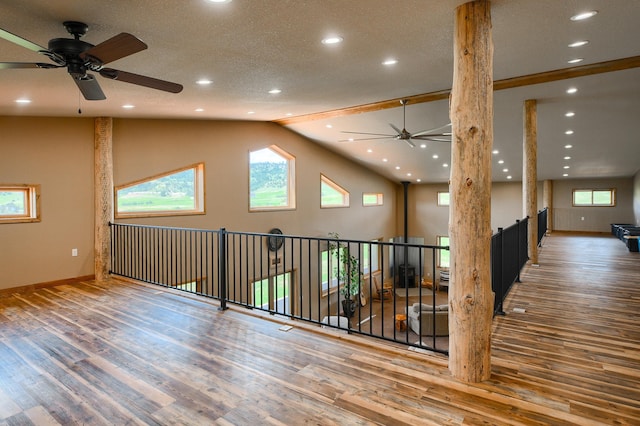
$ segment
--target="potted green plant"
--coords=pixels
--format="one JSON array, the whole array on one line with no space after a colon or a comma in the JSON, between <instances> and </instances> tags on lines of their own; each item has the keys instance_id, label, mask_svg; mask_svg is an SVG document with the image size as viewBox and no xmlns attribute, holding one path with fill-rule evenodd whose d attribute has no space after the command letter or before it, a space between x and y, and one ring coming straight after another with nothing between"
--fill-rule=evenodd
<instances>
[{"instance_id":1,"label":"potted green plant","mask_svg":"<svg viewBox=\"0 0 640 426\"><path fill-rule=\"evenodd\" d=\"M337 250L337 257L340 263L334 266L333 270L335 276L337 276L340 288L340 293L343 297L341 301L345 315L350 318L354 315L357 305L357 297L360 293L361 277L358 258L351 253L348 244L337 242L330 242L330 250ZM329 235L336 240L339 240L339 235L336 233L330 233Z\"/></svg>"}]
</instances>

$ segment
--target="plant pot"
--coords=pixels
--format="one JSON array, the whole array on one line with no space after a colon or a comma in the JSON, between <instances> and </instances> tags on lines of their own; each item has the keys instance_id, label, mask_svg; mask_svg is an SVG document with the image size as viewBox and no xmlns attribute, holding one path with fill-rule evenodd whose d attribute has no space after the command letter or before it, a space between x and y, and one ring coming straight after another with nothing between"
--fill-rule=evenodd
<instances>
[{"instance_id":1,"label":"plant pot","mask_svg":"<svg viewBox=\"0 0 640 426\"><path fill-rule=\"evenodd\" d=\"M344 314L347 318L351 318L354 316L357 306L357 304L355 300L350 299L346 299L341 301L343 309Z\"/></svg>"}]
</instances>

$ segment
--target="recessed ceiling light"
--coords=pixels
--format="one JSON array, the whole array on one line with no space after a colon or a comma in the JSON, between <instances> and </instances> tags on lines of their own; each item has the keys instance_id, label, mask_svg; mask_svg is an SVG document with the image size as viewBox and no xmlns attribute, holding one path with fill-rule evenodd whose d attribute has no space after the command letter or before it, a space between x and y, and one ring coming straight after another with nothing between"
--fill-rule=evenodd
<instances>
[{"instance_id":1,"label":"recessed ceiling light","mask_svg":"<svg viewBox=\"0 0 640 426\"><path fill-rule=\"evenodd\" d=\"M195 112L202 112L205 110L202 108L197 108L196 107Z\"/></svg>"},{"instance_id":2,"label":"recessed ceiling light","mask_svg":"<svg viewBox=\"0 0 640 426\"><path fill-rule=\"evenodd\" d=\"M438 159L440 157L436 154L435 154L431 157L434 159Z\"/></svg>"},{"instance_id":3,"label":"recessed ceiling light","mask_svg":"<svg viewBox=\"0 0 640 426\"><path fill-rule=\"evenodd\" d=\"M443 166L444 167L446 168L450 166L446 163L444 163Z\"/></svg>"},{"instance_id":4,"label":"recessed ceiling light","mask_svg":"<svg viewBox=\"0 0 640 426\"><path fill-rule=\"evenodd\" d=\"M504 162L504 160L500 160L499 159L498 164L503 164Z\"/></svg>"},{"instance_id":5,"label":"recessed ceiling light","mask_svg":"<svg viewBox=\"0 0 640 426\"><path fill-rule=\"evenodd\" d=\"M201 85L209 85L213 83L213 81L208 79L200 79L196 81L196 84Z\"/></svg>"},{"instance_id":6,"label":"recessed ceiling light","mask_svg":"<svg viewBox=\"0 0 640 426\"><path fill-rule=\"evenodd\" d=\"M577 14L571 17L570 20L575 21L579 21L587 19L592 17L596 15L598 12L594 10L590 11L589 11Z\"/></svg>"},{"instance_id":7,"label":"recessed ceiling light","mask_svg":"<svg viewBox=\"0 0 640 426\"><path fill-rule=\"evenodd\" d=\"M327 37L322 40L322 44L328 45L337 44L341 43L343 40L343 38L339 36L329 36L331 37Z\"/></svg>"},{"instance_id":8,"label":"recessed ceiling light","mask_svg":"<svg viewBox=\"0 0 640 426\"><path fill-rule=\"evenodd\" d=\"M127 109L131 109L135 108L135 106L130 104L129 104L122 105L122 108Z\"/></svg>"},{"instance_id":9,"label":"recessed ceiling light","mask_svg":"<svg viewBox=\"0 0 640 426\"><path fill-rule=\"evenodd\" d=\"M506 169L508 168L504 168L502 171L506 173L510 170Z\"/></svg>"},{"instance_id":10,"label":"recessed ceiling light","mask_svg":"<svg viewBox=\"0 0 640 426\"><path fill-rule=\"evenodd\" d=\"M383 158L382 161L384 162L388 162L388 159L387 158Z\"/></svg>"},{"instance_id":11,"label":"recessed ceiling light","mask_svg":"<svg viewBox=\"0 0 640 426\"><path fill-rule=\"evenodd\" d=\"M395 168L396 170L400 170L400 166L396 166Z\"/></svg>"},{"instance_id":12,"label":"recessed ceiling light","mask_svg":"<svg viewBox=\"0 0 640 426\"><path fill-rule=\"evenodd\" d=\"M569 144L568 144L563 147L566 149L571 149L573 146Z\"/></svg>"},{"instance_id":13,"label":"recessed ceiling light","mask_svg":"<svg viewBox=\"0 0 640 426\"><path fill-rule=\"evenodd\" d=\"M282 90L277 88L276 88L269 90L268 94L278 94L282 92Z\"/></svg>"},{"instance_id":14,"label":"recessed ceiling light","mask_svg":"<svg viewBox=\"0 0 640 426\"><path fill-rule=\"evenodd\" d=\"M581 58L576 58L566 61L570 64L578 63L583 61L585 59Z\"/></svg>"},{"instance_id":15,"label":"recessed ceiling light","mask_svg":"<svg viewBox=\"0 0 640 426\"><path fill-rule=\"evenodd\" d=\"M564 160L569 160L572 158L570 156L566 156L565 155Z\"/></svg>"},{"instance_id":16,"label":"recessed ceiling light","mask_svg":"<svg viewBox=\"0 0 640 426\"><path fill-rule=\"evenodd\" d=\"M511 178L512 180L512 176L510 175L509 174L506 178L510 180Z\"/></svg>"},{"instance_id":17,"label":"recessed ceiling light","mask_svg":"<svg viewBox=\"0 0 640 426\"><path fill-rule=\"evenodd\" d=\"M371 149L367 149L368 154L369 153L372 153L374 151Z\"/></svg>"},{"instance_id":18,"label":"recessed ceiling light","mask_svg":"<svg viewBox=\"0 0 640 426\"><path fill-rule=\"evenodd\" d=\"M566 117L571 117L575 116L575 113L571 111L570 111L566 113L565 114Z\"/></svg>"},{"instance_id":19,"label":"recessed ceiling light","mask_svg":"<svg viewBox=\"0 0 640 426\"><path fill-rule=\"evenodd\" d=\"M327 128L331 128L334 127L330 124L327 124L326 127Z\"/></svg>"},{"instance_id":20,"label":"recessed ceiling light","mask_svg":"<svg viewBox=\"0 0 640 426\"><path fill-rule=\"evenodd\" d=\"M389 66L397 64L399 62L395 59L388 59L382 62L382 64L386 66Z\"/></svg>"},{"instance_id":21,"label":"recessed ceiling light","mask_svg":"<svg viewBox=\"0 0 640 426\"><path fill-rule=\"evenodd\" d=\"M246 113L250 115L255 114L255 111L249 111Z\"/></svg>"},{"instance_id":22,"label":"recessed ceiling light","mask_svg":"<svg viewBox=\"0 0 640 426\"><path fill-rule=\"evenodd\" d=\"M564 132L566 133L564 134L569 135L571 135L575 132L572 130L568 130Z\"/></svg>"},{"instance_id":23,"label":"recessed ceiling light","mask_svg":"<svg viewBox=\"0 0 640 426\"><path fill-rule=\"evenodd\" d=\"M222 4L227 3L229 3L233 0L207 0L212 3Z\"/></svg>"},{"instance_id":24,"label":"recessed ceiling light","mask_svg":"<svg viewBox=\"0 0 640 426\"><path fill-rule=\"evenodd\" d=\"M20 99L16 99L15 102L19 104L27 104L31 103L31 101L30 99L22 98Z\"/></svg>"},{"instance_id":25,"label":"recessed ceiling light","mask_svg":"<svg viewBox=\"0 0 640 426\"><path fill-rule=\"evenodd\" d=\"M413 175L411 173L407 173L407 176L410 177Z\"/></svg>"},{"instance_id":26,"label":"recessed ceiling light","mask_svg":"<svg viewBox=\"0 0 640 426\"><path fill-rule=\"evenodd\" d=\"M415 181L420 182L421 182L421 179L419 178Z\"/></svg>"},{"instance_id":27,"label":"recessed ceiling light","mask_svg":"<svg viewBox=\"0 0 640 426\"><path fill-rule=\"evenodd\" d=\"M569 175L566 173L565 172L562 176L564 177L568 177Z\"/></svg>"},{"instance_id":28,"label":"recessed ceiling light","mask_svg":"<svg viewBox=\"0 0 640 426\"><path fill-rule=\"evenodd\" d=\"M424 143L422 144L420 144L420 148L424 149L428 146Z\"/></svg>"},{"instance_id":29,"label":"recessed ceiling light","mask_svg":"<svg viewBox=\"0 0 640 426\"><path fill-rule=\"evenodd\" d=\"M290 113L286 113L285 116L292 116L293 114L289 112Z\"/></svg>"},{"instance_id":30,"label":"recessed ceiling light","mask_svg":"<svg viewBox=\"0 0 640 426\"><path fill-rule=\"evenodd\" d=\"M566 93L571 94L577 93L578 89L574 87L570 87L572 88L567 89Z\"/></svg>"},{"instance_id":31,"label":"recessed ceiling light","mask_svg":"<svg viewBox=\"0 0 640 426\"><path fill-rule=\"evenodd\" d=\"M497 150L493 150L492 153L493 154L495 155L499 153L499 151Z\"/></svg>"},{"instance_id":32,"label":"recessed ceiling light","mask_svg":"<svg viewBox=\"0 0 640 426\"><path fill-rule=\"evenodd\" d=\"M589 41L587 40L579 40L581 41L577 41L568 45L568 47L572 48L579 47L583 46L589 43Z\"/></svg>"},{"instance_id":33,"label":"recessed ceiling light","mask_svg":"<svg viewBox=\"0 0 640 426\"><path fill-rule=\"evenodd\" d=\"M354 140L354 138L348 138L349 143L350 142L353 142Z\"/></svg>"},{"instance_id":34,"label":"recessed ceiling light","mask_svg":"<svg viewBox=\"0 0 640 426\"><path fill-rule=\"evenodd\" d=\"M571 167L567 165L566 165L562 167L565 169L569 169Z\"/></svg>"}]
</instances>

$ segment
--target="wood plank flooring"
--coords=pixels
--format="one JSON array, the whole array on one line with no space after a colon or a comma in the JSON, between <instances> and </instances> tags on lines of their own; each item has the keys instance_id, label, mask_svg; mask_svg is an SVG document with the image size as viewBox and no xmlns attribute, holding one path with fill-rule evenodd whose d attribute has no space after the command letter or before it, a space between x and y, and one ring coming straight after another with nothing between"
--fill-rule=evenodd
<instances>
[{"instance_id":1,"label":"wood plank flooring","mask_svg":"<svg viewBox=\"0 0 640 426\"><path fill-rule=\"evenodd\" d=\"M465 424L520 425L553 425L640 424L640 257L613 237L552 234L544 239L538 267L527 266L505 303L506 316L494 319L492 379L477 385L464 384L450 378L445 357L413 351L408 348L235 308L218 312L216 302L187 295L168 289L113 280L102 282L89 281L0 297L0 425L114 424L247 425L369 425L460 425ZM283 323L294 327L288 331L281 330ZM524 308L524 313L513 312L513 308Z\"/></svg>"}]
</instances>

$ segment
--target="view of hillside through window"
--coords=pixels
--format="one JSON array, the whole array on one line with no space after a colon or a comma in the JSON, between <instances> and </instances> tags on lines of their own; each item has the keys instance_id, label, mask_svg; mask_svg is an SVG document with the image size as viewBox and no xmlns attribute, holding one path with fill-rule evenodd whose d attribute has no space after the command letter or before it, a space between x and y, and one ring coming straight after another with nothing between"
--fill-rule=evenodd
<instances>
[{"instance_id":1,"label":"view of hillside through window","mask_svg":"<svg viewBox=\"0 0 640 426\"><path fill-rule=\"evenodd\" d=\"M289 186L290 164L290 160L281 155L271 148L265 148L260 150L250 152L250 209L256 209L282 207L290 207Z\"/></svg>"},{"instance_id":2,"label":"view of hillside through window","mask_svg":"<svg viewBox=\"0 0 640 426\"><path fill-rule=\"evenodd\" d=\"M180 172L144 182L118 190L118 210L121 212L138 212L164 210L191 210L195 209L195 200L194 196L195 188L195 173L194 169L189 169Z\"/></svg>"},{"instance_id":3,"label":"view of hillside through window","mask_svg":"<svg viewBox=\"0 0 640 426\"><path fill-rule=\"evenodd\" d=\"M0 191L0 215L7 216L18 216L26 214L26 202L25 191L21 190L8 190L6 191Z\"/></svg>"}]
</instances>

